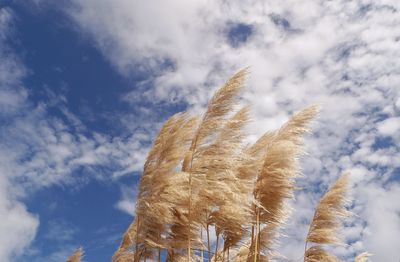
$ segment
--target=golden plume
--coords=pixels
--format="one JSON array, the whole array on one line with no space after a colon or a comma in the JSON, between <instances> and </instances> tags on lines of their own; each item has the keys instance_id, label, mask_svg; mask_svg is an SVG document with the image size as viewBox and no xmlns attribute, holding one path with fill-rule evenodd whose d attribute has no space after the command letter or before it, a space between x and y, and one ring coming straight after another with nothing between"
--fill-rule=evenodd
<instances>
[{"instance_id":1,"label":"golden plume","mask_svg":"<svg viewBox=\"0 0 400 262\"><path fill-rule=\"evenodd\" d=\"M257 175L254 196L255 205L254 210L255 221L254 252L255 255L253 261L258 261L261 248L269 251L273 242L273 238L277 235L277 231L287 219L288 215L287 199L293 198L293 193L295 186L294 179L298 176L299 168L297 159L301 151L301 147L303 143L303 135L308 132L308 126L310 122L316 115L318 111L318 106L310 106L295 115L274 134L267 133L250 149L257 153L261 150L260 144L265 146L265 152L261 168ZM260 233L262 224L266 225L262 239Z\"/></svg>"},{"instance_id":2,"label":"golden plume","mask_svg":"<svg viewBox=\"0 0 400 262\"><path fill-rule=\"evenodd\" d=\"M189 198L187 220L188 220L187 231L188 238L187 241L187 252L188 260L190 260L192 253L192 238L199 230L198 226L201 224L205 224L206 217L194 213L192 199L193 195L197 195L197 192L191 192L195 189L192 184L194 179L199 175L201 176L205 173L198 174L193 172L193 167L198 159L203 149L224 126L227 120L227 114L231 113L233 108L236 97L243 87L244 80L248 70L241 70L225 83L225 85L217 91L210 101L206 111L193 138L189 149L185 156L182 166L182 171L189 173ZM196 185L196 191L200 190L201 184ZM208 170L212 170L212 168L208 168Z\"/></svg>"},{"instance_id":3,"label":"golden plume","mask_svg":"<svg viewBox=\"0 0 400 262\"><path fill-rule=\"evenodd\" d=\"M222 86L213 96L209 103L206 111L191 143L190 149L186 155L182 168L183 171L187 171L191 169L191 165L198 151L198 148L202 146L207 139L216 134L226 121L226 115L231 112L236 98L243 87L244 80L247 74L247 70L243 69L237 73Z\"/></svg>"},{"instance_id":4,"label":"golden plume","mask_svg":"<svg viewBox=\"0 0 400 262\"><path fill-rule=\"evenodd\" d=\"M83 249L81 247L76 250L75 251L67 260L66 262L80 262L83 256Z\"/></svg>"},{"instance_id":5,"label":"golden plume","mask_svg":"<svg viewBox=\"0 0 400 262\"><path fill-rule=\"evenodd\" d=\"M248 108L246 107L239 111L227 121L217 136L214 142L200 150L197 161L193 162L192 171L197 174L205 174L205 179L199 182L203 184L199 192L198 202L193 202L195 207L195 213L204 214L204 222L203 226L206 230L207 236L209 236L209 226L214 225L217 230L217 236L221 235L224 239L224 251L237 244L245 232L244 228L250 219L250 203L248 200L246 192L243 191L242 186L237 178L237 170L240 163L243 132L243 128L248 120ZM207 248L209 254L210 252L210 243L207 239Z\"/></svg>"},{"instance_id":6,"label":"golden plume","mask_svg":"<svg viewBox=\"0 0 400 262\"><path fill-rule=\"evenodd\" d=\"M144 171L140 182L138 198L136 205L136 218L126 232L120 247L114 256L117 260L123 254L124 259L127 259L128 254L135 257L135 261L139 261L143 257L154 257L156 252L153 247L167 248L168 244L161 237L167 223L168 206L160 202L160 198L157 197L164 188L169 176L174 173L179 163L182 159L192 137L193 130L196 123L196 118L192 118L186 113L178 113L168 119L162 127L149 153L144 166Z\"/></svg>"},{"instance_id":7,"label":"golden plume","mask_svg":"<svg viewBox=\"0 0 400 262\"><path fill-rule=\"evenodd\" d=\"M310 262L341 262L341 260L330 254L325 250L321 247L317 246L313 246L308 249L307 250L305 254L305 261Z\"/></svg>"},{"instance_id":8,"label":"golden plume","mask_svg":"<svg viewBox=\"0 0 400 262\"><path fill-rule=\"evenodd\" d=\"M123 238L119 247L112 257L112 261L115 262L124 262L133 261L137 260L137 255L133 249L134 248L138 238L137 235L137 229L138 225L137 223L137 219L135 219L129 226L125 233L124 232Z\"/></svg>"},{"instance_id":9,"label":"golden plume","mask_svg":"<svg viewBox=\"0 0 400 262\"><path fill-rule=\"evenodd\" d=\"M342 241L338 237L338 231L341 225L341 219L349 215L349 213L344 206L346 202L346 194L349 181L348 174L344 174L339 178L331 188L321 199L314 214L306 239L304 261L307 262L317 261L313 258L320 256L329 256L330 260L325 261L339 261L337 260L333 260L334 256L330 255L319 246L314 246L308 249L307 248L307 243L322 244L342 244Z\"/></svg>"}]
</instances>

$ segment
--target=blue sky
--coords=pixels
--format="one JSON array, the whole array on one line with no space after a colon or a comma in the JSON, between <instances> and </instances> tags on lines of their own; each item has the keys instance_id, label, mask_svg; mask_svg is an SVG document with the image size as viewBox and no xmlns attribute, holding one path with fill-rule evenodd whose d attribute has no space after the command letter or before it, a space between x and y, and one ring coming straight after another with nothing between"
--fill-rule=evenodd
<instances>
[{"instance_id":1,"label":"blue sky","mask_svg":"<svg viewBox=\"0 0 400 262\"><path fill-rule=\"evenodd\" d=\"M85 127L81 134L90 139L94 132L104 133L108 135L124 137L129 136L130 131L123 127L118 118L112 116L135 111L129 104L117 101L129 88L135 85L135 77L121 77L110 65L90 42L68 26L68 18L57 9L45 10L35 9L35 6L15 2L5 3L3 9L12 14L12 36L3 43L16 53L26 71L22 80L27 96L24 105L27 109L21 110L23 115L29 115L30 110L42 106L46 107L43 118L60 120L73 135L80 124ZM111 163L111 167L99 165L94 172L99 172L105 175L100 179L93 179L87 175L84 164L69 171L67 175L76 177L66 184L62 181L40 188L29 188L29 196L23 197L26 207L41 223L30 246L18 259L12 255L10 261L38 261L49 260L60 261L61 257L80 245L85 246L87 259L91 261L107 261L119 243L121 235L131 220L131 216L117 209L116 205L122 194L121 187L131 187L133 192L138 176L131 171L128 175L115 180L111 178L113 168ZM31 155L27 152L19 162L21 165L27 162ZM69 118L68 113L74 116L79 122ZM33 146L31 154L35 154L37 149ZM58 176L52 170L51 175ZM2 137L6 143L7 138ZM14 139L19 140L18 135Z\"/></svg>"},{"instance_id":2,"label":"blue sky","mask_svg":"<svg viewBox=\"0 0 400 262\"><path fill-rule=\"evenodd\" d=\"M83 246L86 252L85 261L109 261L133 215L136 187L147 151L161 123L173 113L184 110L200 113L213 91L238 69L250 66L251 75L240 102L252 105L252 122L247 129L249 143L266 130L276 129L295 112L314 102L323 105L320 116L314 127L314 133L307 138L307 155L302 160L303 177L298 183L305 188L296 192L295 209L285 233L290 236L278 250L293 260L301 256L303 239L316 202L326 188L346 169L352 173L352 201L350 207L359 217L347 220L343 238L354 245L334 249L347 262L357 253L367 250L374 254L373 261L398 261L400 255L394 243L400 242L400 194L399 173L400 117L400 14L395 0L371 1L237 1L157 1L153 3L140 1L118 0L51 1L47 0L0 0L0 221L0 261L63 261L77 246Z\"/></svg>"}]
</instances>

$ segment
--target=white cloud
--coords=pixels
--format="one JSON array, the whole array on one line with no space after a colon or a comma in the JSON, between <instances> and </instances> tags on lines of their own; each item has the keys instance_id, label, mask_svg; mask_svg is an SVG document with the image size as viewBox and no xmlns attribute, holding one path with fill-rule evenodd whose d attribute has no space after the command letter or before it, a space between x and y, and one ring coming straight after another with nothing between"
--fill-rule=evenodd
<instances>
[{"instance_id":1,"label":"white cloud","mask_svg":"<svg viewBox=\"0 0 400 262\"><path fill-rule=\"evenodd\" d=\"M0 232L2 232L2 236L0 236L0 257L2 261L11 261L11 258L21 253L30 243L33 240L40 222L37 217L27 211L25 206L20 202L7 195L8 191L6 181L4 181L4 175L0 170Z\"/></svg>"},{"instance_id":2,"label":"white cloud","mask_svg":"<svg viewBox=\"0 0 400 262\"><path fill-rule=\"evenodd\" d=\"M255 122L250 127L251 135L259 135L265 129L277 127L294 112L312 103L321 103L323 108L313 136L308 139L308 156L303 159L305 178L299 182L303 185L320 182L323 190L345 169L355 170L353 194L358 197L354 209L362 208L361 219L366 223L350 225L348 237L352 240L360 231L358 243L353 248L337 249L346 259L365 249L371 250L378 261L396 261L397 251L387 247L400 240L400 235L390 234L390 241L381 236L379 224L385 224L385 232L398 232L398 202L392 201L392 207L380 203L394 194L397 183L389 180L393 171L399 164L398 155L400 138L398 132L400 69L399 55L400 16L395 0L321 1L317 0L295 1L196 1L157 1L152 3L126 0L110 1L75 1L75 8L67 10L72 18L81 28L85 34L89 34L100 49L123 75L140 70L150 73L151 77L128 96L150 101L186 101L196 112L203 106L214 89L238 68L250 66L252 73L248 83L249 87L242 97L252 105ZM310 211L314 208L307 199L317 199L321 193L300 192L296 204L298 209L288 230L301 244L306 228L304 221L310 218ZM225 33L236 23L250 24L255 29L248 41L236 48L230 46ZM292 248L282 248L289 258L301 258L302 247L296 245ZM388 135L393 138L393 143L378 146L377 141ZM286 18L286 25L276 24L272 17ZM376 191L381 192L382 197L374 197ZM381 215L372 215L379 207ZM389 182L393 187L384 187Z\"/></svg>"},{"instance_id":3,"label":"white cloud","mask_svg":"<svg viewBox=\"0 0 400 262\"><path fill-rule=\"evenodd\" d=\"M132 216L135 216L136 208L136 207L137 187L130 187L124 186L121 188L122 198L116 203L116 208ZM135 188L134 189L134 190L131 189Z\"/></svg>"},{"instance_id":4,"label":"white cloud","mask_svg":"<svg viewBox=\"0 0 400 262\"><path fill-rule=\"evenodd\" d=\"M400 187L398 183L385 188L371 184L361 190L357 196L358 201L365 206L361 211L360 216L367 218L368 224L364 230L363 241L365 246L370 249L370 253L374 254L373 261L386 261L388 254L392 254L392 257L387 261L397 261L400 257L397 246L389 243L397 243L398 239L398 232L400 232L400 208L397 199L400 199Z\"/></svg>"},{"instance_id":5,"label":"white cloud","mask_svg":"<svg viewBox=\"0 0 400 262\"><path fill-rule=\"evenodd\" d=\"M0 260L10 262L11 258L19 254L28 246L35 236L39 223L37 216L29 213L24 205L16 199L11 189L6 168L2 163L8 160L3 153L3 149L1 147L0 152L0 227L1 234L0 237ZM18 86L19 79L24 73L25 69L19 65L19 61L12 54L8 52L7 46L3 44L10 33L10 25L13 19L13 14L8 8L0 8L0 60L2 61L0 64L0 110L5 119L14 113L24 102L26 95Z\"/></svg>"},{"instance_id":6,"label":"white cloud","mask_svg":"<svg viewBox=\"0 0 400 262\"><path fill-rule=\"evenodd\" d=\"M400 133L400 118L398 117L392 117L384 120L379 123L378 128L379 132L383 135L387 135L391 136Z\"/></svg>"}]
</instances>

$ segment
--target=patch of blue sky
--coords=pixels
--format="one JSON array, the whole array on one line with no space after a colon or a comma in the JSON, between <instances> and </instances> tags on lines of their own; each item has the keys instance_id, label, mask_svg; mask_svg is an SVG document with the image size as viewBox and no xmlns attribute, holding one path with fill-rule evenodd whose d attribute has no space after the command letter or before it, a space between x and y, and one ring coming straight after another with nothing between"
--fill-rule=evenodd
<instances>
[{"instance_id":1,"label":"patch of blue sky","mask_svg":"<svg viewBox=\"0 0 400 262\"><path fill-rule=\"evenodd\" d=\"M227 32L226 34L228 42L232 47L236 48L246 43L250 37L251 37L254 32L254 28L252 25L243 23L232 23L228 24Z\"/></svg>"},{"instance_id":2,"label":"patch of blue sky","mask_svg":"<svg viewBox=\"0 0 400 262\"><path fill-rule=\"evenodd\" d=\"M121 76L99 52L92 44L89 39L81 35L72 28L67 17L56 9L38 14L31 12L25 5L15 4L12 7L18 18L17 27L18 42L16 47L23 55L23 62L29 68L30 72L24 83L29 92L29 101L36 105L42 102L52 105L55 101L55 108L48 108L49 112L55 116L62 118L66 117L60 112L58 101L65 104L69 111L77 116L91 130L115 135L124 134L124 129L121 125L119 115L138 115L142 112L138 109L153 107L152 111L154 120L168 117L170 113L185 110L186 104L181 102L158 104L141 96L152 82L142 83L142 81L149 79L154 72L148 72L141 70L132 70L132 74ZM160 66L160 70L171 70L174 61L165 60ZM130 93L138 97L134 104L125 102L123 98ZM135 71L141 72L136 74Z\"/></svg>"},{"instance_id":3,"label":"patch of blue sky","mask_svg":"<svg viewBox=\"0 0 400 262\"><path fill-rule=\"evenodd\" d=\"M374 142L372 146L373 150L377 150L385 148L388 148L394 145L394 142L392 137L377 137Z\"/></svg>"},{"instance_id":4,"label":"patch of blue sky","mask_svg":"<svg viewBox=\"0 0 400 262\"><path fill-rule=\"evenodd\" d=\"M269 16L271 20L275 25L277 27L281 30L286 32L289 33L294 33L301 32L301 30L294 27L292 25L289 21L288 19L281 15L279 14L273 13L269 15Z\"/></svg>"},{"instance_id":5,"label":"patch of blue sky","mask_svg":"<svg viewBox=\"0 0 400 262\"><path fill-rule=\"evenodd\" d=\"M81 246L85 247L85 257L87 261L110 261L110 258L120 242L121 236L132 219L130 215L123 213L115 208L115 203L120 199L120 184L132 186L137 183L138 176L129 176L120 178L118 182L93 180L84 182L82 181L75 187L57 186L41 190L35 194L32 198L27 199L26 203L30 211L39 215L41 223L36 238L31 247L31 251L21 257L19 261L34 261L51 256L52 253L60 250L64 246L78 247ZM59 234L54 233L54 222L62 226L57 227Z\"/></svg>"},{"instance_id":6,"label":"patch of blue sky","mask_svg":"<svg viewBox=\"0 0 400 262\"><path fill-rule=\"evenodd\" d=\"M56 12L45 12L40 15L31 12L25 7L18 5L13 5L13 9L18 18L17 26L18 40L19 38L18 48L23 54L23 62L31 71L23 83L29 91L29 101L36 105L42 102L46 102L52 104L50 100L64 99L69 111L76 115L92 130L107 132L121 130L113 129L114 125L108 121L104 121L101 116L109 114L111 115L132 109L125 104L119 102L121 94L128 91L130 87L134 86L135 78L129 79L120 77L112 68L97 50L90 45L87 40L82 38L68 26L68 20ZM64 117L56 108L49 108L49 112L57 117Z\"/></svg>"}]
</instances>

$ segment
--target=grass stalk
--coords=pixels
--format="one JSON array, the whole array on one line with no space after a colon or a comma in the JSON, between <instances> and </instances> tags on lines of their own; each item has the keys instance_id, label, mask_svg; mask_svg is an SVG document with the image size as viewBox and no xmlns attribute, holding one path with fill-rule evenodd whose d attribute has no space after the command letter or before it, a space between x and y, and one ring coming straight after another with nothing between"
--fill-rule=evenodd
<instances>
[{"instance_id":1,"label":"grass stalk","mask_svg":"<svg viewBox=\"0 0 400 262\"><path fill-rule=\"evenodd\" d=\"M256 208L256 230L255 239L254 256L254 260L252 261L257 262L258 260L259 243L260 225L260 210L257 206Z\"/></svg>"},{"instance_id":2,"label":"grass stalk","mask_svg":"<svg viewBox=\"0 0 400 262\"><path fill-rule=\"evenodd\" d=\"M207 242L208 256L208 260L210 260L211 252L210 235L209 228L209 224L207 224Z\"/></svg>"},{"instance_id":3,"label":"grass stalk","mask_svg":"<svg viewBox=\"0 0 400 262\"><path fill-rule=\"evenodd\" d=\"M215 251L214 258L215 256L214 262L217 262L218 256L218 250L219 238L219 234L217 234L216 242Z\"/></svg>"}]
</instances>

